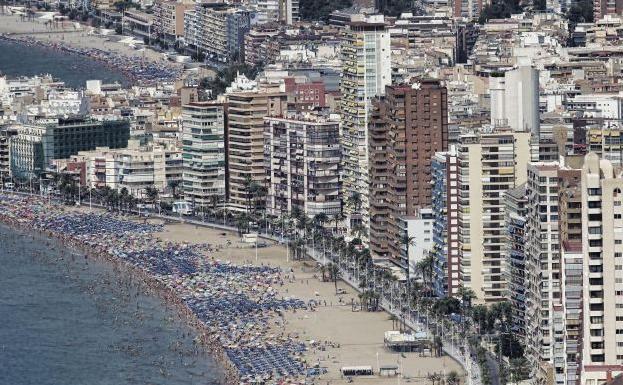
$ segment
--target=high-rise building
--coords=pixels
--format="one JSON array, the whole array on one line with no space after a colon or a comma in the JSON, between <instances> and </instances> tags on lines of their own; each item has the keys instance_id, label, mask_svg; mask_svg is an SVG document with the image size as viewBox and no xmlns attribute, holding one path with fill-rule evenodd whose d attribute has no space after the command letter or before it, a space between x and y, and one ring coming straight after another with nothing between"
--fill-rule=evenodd
<instances>
[{"instance_id":1,"label":"high-rise building","mask_svg":"<svg viewBox=\"0 0 623 385\"><path fill-rule=\"evenodd\" d=\"M258 0L257 5L257 23L260 24L274 22L281 22L290 25L299 20L299 0Z\"/></svg>"},{"instance_id":2,"label":"high-rise building","mask_svg":"<svg viewBox=\"0 0 623 385\"><path fill-rule=\"evenodd\" d=\"M572 169L561 169L558 174L559 186L559 232L561 256L561 284L562 300L565 322L564 351L566 356L563 374L567 385L579 385L580 376L582 345L582 291L583 279L582 232L581 180L581 169ZM571 166L570 162L566 159L567 163Z\"/></svg>"},{"instance_id":3,"label":"high-rise building","mask_svg":"<svg viewBox=\"0 0 623 385\"><path fill-rule=\"evenodd\" d=\"M215 208L214 205L225 202L226 164L225 141L227 122L226 105L220 103L204 102L195 102L182 106L182 139L183 161L183 185L184 197L195 209L204 208Z\"/></svg>"},{"instance_id":4,"label":"high-rise building","mask_svg":"<svg viewBox=\"0 0 623 385\"><path fill-rule=\"evenodd\" d=\"M491 2L487 0L453 0L452 5L453 16L456 18L466 18L470 20L478 19L479 16L484 6Z\"/></svg>"},{"instance_id":5,"label":"high-rise building","mask_svg":"<svg viewBox=\"0 0 623 385\"><path fill-rule=\"evenodd\" d=\"M588 385L597 385L623 372L623 178L619 170L615 169L610 161L601 159L594 153L589 153L585 159L581 174L583 254L583 276L585 280L583 287L583 323L581 383Z\"/></svg>"},{"instance_id":6,"label":"high-rise building","mask_svg":"<svg viewBox=\"0 0 623 385\"><path fill-rule=\"evenodd\" d=\"M184 36L184 11L192 9L194 3L187 1L164 0L154 2L153 9L154 18L153 23L153 33L161 40L170 44L174 44L176 41Z\"/></svg>"},{"instance_id":7,"label":"high-rise building","mask_svg":"<svg viewBox=\"0 0 623 385\"><path fill-rule=\"evenodd\" d=\"M512 130L522 132L526 131L531 132L537 139L539 136L539 128L540 124L539 111L539 71L529 66L520 66L519 68L505 72L503 77L493 76L489 79L490 83L491 111L491 124L495 126L509 126Z\"/></svg>"},{"instance_id":8,"label":"high-rise building","mask_svg":"<svg viewBox=\"0 0 623 385\"><path fill-rule=\"evenodd\" d=\"M433 236L433 246L431 252L435 265L435 294L440 297L456 295L461 284L458 236L458 202L459 198L458 179L458 155L455 147L451 146L448 152L437 152L431 162L432 182L432 192L431 205L434 219Z\"/></svg>"},{"instance_id":9,"label":"high-rise building","mask_svg":"<svg viewBox=\"0 0 623 385\"><path fill-rule=\"evenodd\" d=\"M406 268L408 262L404 255L404 237L399 225L401 220L416 216L419 209L430 207L432 201L431 172L431 162L435 152L446 151L448 134L447 117L447 91L438 80L422 80L407 84L387 86L385 96L374 101L370 136L375 136L370 141L370 158L375 163L370 169L370 204L374 209L371 213L372 221L376 221L378 211L388 213L378 218L385 226L378 223L371 225L370 239L376 239L370 251L377 256L387 255L395 262ZM387 248L383 249L378 242L385 237ZM379 161L387 163L376 165Z\"/></svg>"},{"instance_id":10,"label":"high-rise building","mask_svg":"<svg viewBox=\"0 0 623 385\"><path fill-rule=\"evenodd\" d=\"M266 172L264 156L264 117L284 117L287 107L287 97L285 93L260 90L245 92L232 92L226 95L228 104L227 123L226 150L227 157L226 182L228 207L235 210L242 211L247 210L250 201L248 184L254 182L266 187Z\"/></svg>"},{"instance_id":11,"label":"high-rise building","mask_svg":"<svg viewBox=\"0 0 623 385\"><path fill-rule=\"evenodd\" d=\"M525 309L526 331L525 338L526 352L533 368L539 367L540 371L533 374L538 378L546 378L549 371L553 372L555 384L564 383L564 365L566 358L563 346L564 334L564 319L561 298L561 259L559 239L559 187L558 180L559 164L554 162L542 163L528 164L526 191L527 198L525 232L524 238L526 297Z\"/></svg>"},{"instance_id":12,"label":"high-rise building","mask_svg":"<svg viewBox=\"0 0 623 385\"><path fill-rule=\"evenodd\" d=\"M242 54L245 34L250 30L250 15L248 10L232 6L225 3L196 3L195 8L184 12L184 39L188 52L205 54L210 61L217 62L227 62Z\"/></svg>"},{"instance_id":13,"label":"high-rise building","mask_svg":"<svg viewBox=\"0 0 623 385\"><path fill-rule=\"evenodd\" d=\"M277 217L290 212L294 209L298 209L311 218L321 213L325 214L328 218L340 213L341 205L339 194L340 183L339 178L340 155L339 140L339 120L324 116L307 114L303 115L299 114L282 118L266 118L265 146L268 178L267 212Z\"/></svg>"},{"instance_id":14,"label":"high-rise building","mask_svg":"<svg viewBox=\"0 0 623 385\"><path fill-rule=\"evenodd\" d=\"M526 276L525 245L525 229L527 204L526 189L525 183L515 188L509 190L504 193L506 241L505 251L506 263L507 298L512 307L512 330L520 336L525 336L526 330L525 312L526 306Z\"/></svg>"},{"instance_id":15,"label":"high-rise building","mask_svg":"<svg viewBox=\"0 0 623 385\"><path fill-rule=\"evenodd\" d=\"M621 129L615 124L611 127L607 127L608 123L605 123L606 127L587 129L586 136L587 151L596 153L600 158L609 160L615 165L623 165L623 144L621 141Z\"/></svg>"},{"instance_id":16,"label":"high-rise building","mask_svg":"<svg viewBox=\"0 0 623 385\"><path fill-rule=\"evenodd\" d=\"M0 126L0 185L7 178L11 177L11 170L10 147L10 138L15 135L17 135L17 129L14 127L8 126Z\"/></svg>"},{"instance_id":17,"label":"high-rise building","mask_svg":"<svg viewBox=\"0 0 623 385\"><path fill-rule=\"evenodd\" d=\"M459 160L459 241L462 285L473 290L479 302L489 303L503 300L507 289L505 273L504 247L506 236L504 229L505 213L503 194L510 189L514 188L526 181L527 164L530 159L530 132L517 132L507 129L478 135L471 134L461 136L458 148Z\"/></svg>"},{"instance_id":18,"label":"high-rise building","mask_svg":"<svg viewBox=\"0 0 623 385\"><path fill-rule=\"evenodd\" d=\"M391 83L391 58L390 35L386 27L383 15L371 15L360 21L351 22L343 34L341 51L342 57L341 99L340 106L342 121L341 143L343 154L342 169L344 213L347 217L346 225L350 229L361 224L366 230L369 226L368 173L368 132L370 100L374 97L385 93L385 86ZM359 197L359 200L352 199L354 195ZM358 201L362 204L353 204Z\"/></svg>"}]
</instances>

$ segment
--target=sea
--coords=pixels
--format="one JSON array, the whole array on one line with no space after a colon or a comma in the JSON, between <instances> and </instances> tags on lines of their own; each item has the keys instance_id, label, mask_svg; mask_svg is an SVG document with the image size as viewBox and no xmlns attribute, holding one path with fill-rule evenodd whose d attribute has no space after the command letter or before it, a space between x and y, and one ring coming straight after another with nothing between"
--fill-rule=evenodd
<instances>
[{"instance_id":1,"label":"sea","mask_svg":"<svg viewBox=\"0 0 623 385\"><path fill-rule=\"evenodd\" d=\"M108 263L95 261L63 247L59 243L40 236L27 235L0 224L0 384L23 385L175 385L190 384L215 385L224 383L223 372L205 349L193 341L197 334L180 319L175 311L158 298L148 294L142 284L127 274L117 271Z\"/></svg>"},{"instance_id":2,"label":"sea","mask_svg":"<svg viewBox=\"0 0 623 385\"><path fill-rule=\"evenodd\" d=\"M27 76L50 74L54 77L65 82L67 86L74 88L84 88L87 80L99 79L106 83L118 82L125 85L129 84L129 80L122 73L104 65L98 61L84 56L37 45L29 45L17 42L0 39L0 74L4 74L10 77Z\"/></svg>"}]
</instances>

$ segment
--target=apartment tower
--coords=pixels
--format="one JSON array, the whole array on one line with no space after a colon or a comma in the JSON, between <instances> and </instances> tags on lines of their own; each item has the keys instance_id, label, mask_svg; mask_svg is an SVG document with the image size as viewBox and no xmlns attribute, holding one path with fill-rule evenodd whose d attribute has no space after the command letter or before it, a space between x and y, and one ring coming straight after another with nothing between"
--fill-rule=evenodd
<instances>
[{"instance_id":1,"label":"apartment tower","mask_svg":"<svg viewBox=\"0 0 623 385\"><path fill-rule=\"evenodd\" d=\"M344 213L347 219L346 226L350 230L357 226L362 226L367 230L369 226L368 171L368 132L370 100L385 93L385 86L391 84L391 58L390 35L386 27L383 15L372 15L350 23L343 33L341 51L342 59L341 98L340 107L342 118L341 144L343 153L342 168ZM353 195L358 196L361 204L354 204Z\"/></svg>"},{"instance_id":2,"label":"apartment tower","mask_svg":"<svg viewBox=\"0 0 623 385\"><path fill-rule=\"evenodd\" d=\"M266 187L266 173L264 157L264 117L284 117L287 107L287 97L285 93L260 90L247 92L233 92L226 95L228 104L226 146L227 162L226 189L228 208L238 211L245 211L250 200L249 193L249 183L256 182Z\"/></svg>"},{"instance_id":3,"label":"apartment tower","mask_svg":"<svg viewBox=\"0 0 623 385\"><path fill-rule=\"evenodd\" d=\"M619 170L615 169L610 161L601 159L595 153L589 153L585 159L581 174L583 253L583 276L588 280L583 286L583 344L581 378L581 384L597 385L623 372L623 203L623 178Z\"/></svg>"},{"instance_id":4,"label":"apartment tower","mask_svg":"<svg viewBox=\"0 0 623 385\"><path fill-rule=\"evenodd\" d=\"M225 202L226 165L225 140L227 122L226 105L220 103L204 102L195 102L182 106L182 146L183 168L182 185L185 200L192 204L195 209L202 208L213 208L217 205Z\"/></svg>"},{"instance_id":5,"label":"apartment tower","mask_svg":"<svg viewBox=\"0 0 623 385\"><path fill-rule=\"evenodd\" d=\"M418 80L408 84L387 86L385 96L374 101L373 112L375 119L371 124L370 135L374 135L369 151L374 164L371 168L370 181L370 200L372 222L376 221L377 214L383 213L383 224L371 223L370 238L376 240L371 251L377 256L389 256L396 263L406 268L408 263L404 255L404 237L400 222L416 216L419 209L430 207L432 202L431 169L432 158L436 152L447 150L448 131L447 114L447 89L437 80ZM386 249L381 248L376 242L386 237ZM385 162L377 166L377 162Z\"/></svg>"},{"instance_id":6,"label":"apartment tower","mask_svg":"<svg viewBox=\"0 0 623 385\"><path fill-rule=\"evenodd\" d=\"M504 300L507 288L506 284L504 248L506 240L506 233L504 229L505 209L503 198L505 192L526 182L527 164L530 159L530 133L499 129L495 132L487 133L462 135L458 146L459 168L459 188L460 192L458 229L462 284L474 291L478 302L490 303Z\"/></svg>"},{"instance_id":7,"label":"apartment tower","mask_svg":"<svg viewBox=\"0 0 623 385\"><path fill-rule=\"evenodd\" d=\"M433 246L431 250L431 254L435 263L434 284L435 294L440 297L458 295L458 289L461 285L458 237L458 202L459 198L458 181L458 155L455 147L451 146L447 152L437 152L434 156L431 163L432 181L432 190L431 203L433 219Z\"/></svg>"}]
</instances>

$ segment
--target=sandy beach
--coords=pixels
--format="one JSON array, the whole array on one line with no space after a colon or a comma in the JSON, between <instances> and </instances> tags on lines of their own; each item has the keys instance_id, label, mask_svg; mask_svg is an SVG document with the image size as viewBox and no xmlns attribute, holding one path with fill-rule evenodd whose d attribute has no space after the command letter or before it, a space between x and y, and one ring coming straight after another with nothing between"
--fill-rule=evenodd
<instances>
[{"instance_id":1,"label":"sandy beach","mask_svg":"<svg viewBox=\"0 0 623 385\"><path fill-rule=\"evenodd\" d=\"M258 249L258 263L266 265L281 267L285 271L293 270L295 280L287 281L281 289L283 295L291 295L306 301L313 299L322 302L326 301L327 306L318 306L315 311L303 310L292 313L286 313L284 329L287 333L298 334L302 341L330 341L334 347L327 347L325 351L319 349L306 351L307 362L312 365L318 362L320 367L326 367L328 372L318 378L318 384L345 384L350 382L340 376L339 371L342 366L370 365L377 371L378 365L398 365L402 374L401 381L418 384L428 384L427 375L434 372L442 374L456 371L463 378L464 372L458 363L446 356L441 358L426 356L422 356L418 353L392 353L383 346L383 336L385 331L392 330L392 322L386 312L353 312L350 305L351 299L358 300L355 290L338 280L338 287L344 289L345 294L339 296L335 294L334 282L321 282L321 273L313 267L312 262L288 261L286 250L284 246L270 242L271 246ZM167 224L164 231L156 234L160 239L169 241L220 245L219 250L211 253L212 256L235 263L255 263L255 247L242 242L237 234L185 224ZM380 377L376 376L354 378L352 383L371 384L397 384L397 377ZM339 297L342 297L343 305L339 305Z\"/></svg>"},{"instance_id":2,"label":"sandy beach","mask_svg":"<svg viewBox=\"0 0 623 385\"><path fill-rule=\"evenodd\" d=\"M20 38L32 38L44 42L61 42L76 48L94 48L114 52L138 60L147 60L155 62L167 63L181 68L180 64L167 61L162 54L152 50L146 49L136 50L128 45L111 40L111 37L120 38L118 35L102 36L88 33L94 28L83 25L78 29L76 27L77 23L68 21L58 24L53 27L45 25L43 21L36 20L30 21L26 20L22 21L19 16L13 15L0 15L0 34L5 34Z\"/></svg>"},{"instance_id":3,"label":"sandy beach","mask_svg":"<svg viewBox=\"0 0 623 385\"><path fill-rule=\"evenodd\" d=\"M254 244L244 244L236 233L176 222L165 223L160 219L145 220L130 216L119 216L101 211L91 214L86 206L80 208L47 204L38 198L0 197L0 218L3 222L61 239L65 246L83 251L94 258L108 260L116 266L124 266L155 293L180 310L180 319L184 318L199 331L201 340L224 367L228 384L251 383L256 373L282 384L303 383L305 368L317 367L325 371L318 376L307 377L307 384L387 384L403 382L429 384L428 374L436 373L443 376L455 370L464 381L464 374L459 365L449 357L423 356L419 353L396 353L388 351L383 345L384 332L395 329L387 313L356 311L351 302L359 302L355 291L342 282L337 283L342 292L338 297L333 282L322 282L314 261L289 261L286 248L270 240L266 247L256 249ZM345 366L369 366L376 375L343 379L339 369ZM378 368L385 365L397 367L400 376L378 377Z\"/></svg>"}]
</instances>

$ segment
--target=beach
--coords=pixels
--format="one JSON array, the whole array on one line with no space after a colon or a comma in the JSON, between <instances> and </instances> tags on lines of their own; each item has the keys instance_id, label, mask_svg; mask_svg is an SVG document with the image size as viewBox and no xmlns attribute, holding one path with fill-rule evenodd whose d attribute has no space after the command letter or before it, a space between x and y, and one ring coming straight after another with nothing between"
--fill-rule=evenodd
<instances>
[{"instance_id":1,"label":"beach","mask_svg":"<svg viewBox=\"0 0 623 385\"><path fill-rule=\"evenodd\" d=\"M93 33L94 28L74 22L66 21L50 26L39 20L22 20L19 15L0 15L0 37L8 40L21 42L29 45L38 45L89 57L124 72L128 77L138 82L150 84L161 81L174 81L183 76L183 65L178 63L167 60L164 54L150 49L141 48L137 49L119 41L125 37L113 34L105 36Z\"/></svg>"},{"instance_id":2,"label":"beach","mask_svg":"<svg viewBox=\"0 0 623 385\"><path fill-rule=\"evenodd\" d=\"M257 250L257 262L254 246L241 242L237 234L187 224L163 223L160 219L144 223L133 218L115 217L110 214L93 214L60 205L50 206L37 198L5 197L0 202L0 218L3 222L59 238L69 247L75 247L87 252L91 257L104 259L133 271L137 278L152 287L154 293L168 300L200 334L200 338L224 368L228 384L247 383L259 378L271 383L300 383L311 368L321 368L320 374L307 378L317 384L339 384L352 382L340 375L339 369L344 366L372 366L377 373L378 366L395 365L401 374L399 378L371 376L352 378L353 383L387 384L397 382L428 383L427 375L434 372L443 375L453 371L463 375L459 365L447 357L425 357L417 353L390 353L383 345L384 332L393 329L392 322L385 312L354 312L350 302L358 300L355 291L338 281L345 294L336 295L334 282L321 282L316 264L306 261L289 261L284 247L273 243Z\"/></svg>"},{"instance_id":3,"label":"beach","mask_svg":"<svg viewBox=\"0 0 623 385\"><path fill-rule=\"evenodd\" d=\"M418 353L405 353L403 358L400 353L389 352L383 345L384 332L392 330L392 322L386 312L353 312L350 303L351 299L357 302L358 298L356 291L342 281L338 281L338 287L344 290L346 294L336 295L334 282L321 282L319 270L309 266L313 262L307 261L288 261L286 247L267 240L271 246L258 249L258 263L273 266L278 266L286 271L294 270L295 280L285 282L282 291L305 301L312 300L322 301L322 305L317 307L314 311L302 310L292 313L287 313L284 328L288 334L298 334L303 341L328 341L339 347L313 350L306 352L307 361L328 368L327 373L318 377L320 384L342 384L351 383L339 375L340 368L344 366L370 365L376 370L378 365L399 365L405 382L417 384L430 384L427 375L435 372L442 374L456 371L462 377L464 372L458 363L447 356L439 358L427 356L422 356ZM255 250L253 246L242 242L235 233L183 224L167 224L163 232L157 233L158 238L168 241L198 243L206 242L221 245L222 249L212 254L218 258L238 263L255 263ZM352 383L374 384L396 384L396 377L374 377L354 377ZM343 304L339 304L339 297L342 297ZM227 247L227 241L231 242L231 246Z\"/></svg>"}]
</instances>

